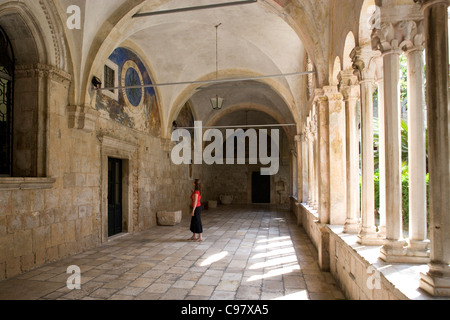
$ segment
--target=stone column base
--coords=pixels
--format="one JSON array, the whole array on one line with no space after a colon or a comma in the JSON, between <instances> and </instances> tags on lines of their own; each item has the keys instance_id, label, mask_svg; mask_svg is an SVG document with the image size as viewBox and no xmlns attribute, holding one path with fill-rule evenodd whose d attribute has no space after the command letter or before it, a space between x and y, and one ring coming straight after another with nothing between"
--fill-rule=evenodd
<instances>
[{"instance_id":1,"label":"stone column base","mask_svg":"<svg viewBox=\"0 0 450 320\"><path fill-rule=\"evenodd\" d=\"M450 269L449 265L437 264L431 263L429 266L430 268L427 274L421 274L420 284L420 288L433 296L438 297L450 297Z\"/></svg>"},{"instance_id":2,"label":"stone column base","mask_svg":"<svg viewBox=\"0 0 450 320\"><path fill-rule=\"evenodd\" d=\"M384 239L379 238L375 227L366 227L361 230L361 231L358 236L358 238L357 242L362 245L372 246L376 246L383 245L384 241Z\"/></svg>"},{"instance_id":3,"label":"stone column base","mask_svg":"<svg viewBox=\"0 0 450 320\"><path fill-rule=\"evenodd\" d=\"M405 246L407 243L405 240L385 240L385 244L383 246L380 251L380 259L388 263L397 263L420 264L430 263L430 258L427 241L414 241L408 240L408 246Z\"/></svg>"},{"instance_id":4,"label":"stone column base","mask_svg":"<svg viewBox=\"0 0 450 320\"><path fill-rule=\"evenodd\" d=\"M319 266L322 271L330 271L330 234L328 230L325 225L319 224L320 232L320 237L318 247L318 260Z\"/></svg>"},{"instance_id":5,"label":"stone column base","mask_svg":"<svg viewBox=\"0 0 450 320\"><path fill-rule=\"evenodd\" d=\"M360 223L358 219L347 219L344 226L344 233L351 234L357 234L360 232L361 228L361 227Z\"/></svg>"},{"instance_id":6,"label":"stone column base","mask_svg":"<svg viewBox=\"0 0 450 320\"><path fill-rule=\"evenodd\" d=\"M413 264L414 263L418 263L422 264L429 263L430 261L429 240L416 241L414 240L408 239L408 245L406 249L407 256L411 258Z\"/></svg>"}]
</instances>

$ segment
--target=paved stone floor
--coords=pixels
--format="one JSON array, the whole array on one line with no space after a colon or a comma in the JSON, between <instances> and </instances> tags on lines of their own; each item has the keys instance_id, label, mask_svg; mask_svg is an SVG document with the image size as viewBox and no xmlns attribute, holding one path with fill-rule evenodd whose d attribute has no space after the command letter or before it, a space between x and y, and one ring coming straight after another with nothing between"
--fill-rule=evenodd
<instances>
[{"instance_id":1,"label":"paved stone floor","mask_svg":"<svg viewBox=\"0 0 450 320\"><path fill-rule=\"evenodd\" d=\"M66 259L50 264L14 278L0 282L0 300L56 300L95 299L132 300L270 300L274 299L291 300L341 300L345 299L330 273L319 271L316 251L303 229L295 225L293 215L286 209L263 206L226 206L203 211L204 241L200 243L187 241L190 236L188 219L184 218L181 224L174 227L156 227L141 233L119 237L99 247ZM74 265L81 269L81 289L69 290L66 283L68 279L67 268Z\"/></svg>"}]
</instances>

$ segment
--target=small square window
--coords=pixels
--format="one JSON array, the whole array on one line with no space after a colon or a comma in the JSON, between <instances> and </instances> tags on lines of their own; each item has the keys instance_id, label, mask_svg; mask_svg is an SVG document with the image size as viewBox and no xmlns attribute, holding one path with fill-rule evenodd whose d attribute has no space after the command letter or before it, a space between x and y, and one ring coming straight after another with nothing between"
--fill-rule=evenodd
<instances>
[{"instance_id":1,"label":"small square window","mask_svg":"<svg viewBox=\"0 0 450 320\"><path fill-rule=\"evenodd\" d=\"M119 66L110 60L107 60L107 61L104 67L103 74L103 87L106 88L115 88L119 86ZM117 89L111 89L109 90L103 90L102 93L106 96L111 97L109 98L116 100L117 102L119 98L119 94Z\"/></svg>"},{"instance_id":2,"label":"small square window","mask_svg":"<svg viewBox=\"0 0 450 320\"><path fill-rule=\"evenodd\" d=\"M110 88L115 87L115 71L111 68L109 66L105 65L104 67L105 83L104 81L105 88ZM114 93L114 90L112 89L108 90L113 93Z\"/></svg>"}]
</instances>

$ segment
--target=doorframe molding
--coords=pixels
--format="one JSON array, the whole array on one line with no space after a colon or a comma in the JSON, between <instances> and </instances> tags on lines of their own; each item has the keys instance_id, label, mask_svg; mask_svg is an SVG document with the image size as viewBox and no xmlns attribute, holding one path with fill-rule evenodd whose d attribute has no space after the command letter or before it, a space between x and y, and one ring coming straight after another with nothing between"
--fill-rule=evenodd
<instances>
[{"instance_id":1,"label":"doorframe molding","mask_svg":"<svg viewBox=\"0 0 450 320\"><path fill-rule=\"evenodd\" d=\"M106 242L110 239L108 236L108 159L111 158L121 159L123 161L122 176L122 210L123 220L125 225L123 229L123 233L131 233L134 231L133 214L134 210L133 203L133 187L134 183L133 179L133 159L137 156L138 144L118 139L110 136L101 135L97 137L101 144L101 230L101 235L102 243Z\"/></svg>"}]
</instances>

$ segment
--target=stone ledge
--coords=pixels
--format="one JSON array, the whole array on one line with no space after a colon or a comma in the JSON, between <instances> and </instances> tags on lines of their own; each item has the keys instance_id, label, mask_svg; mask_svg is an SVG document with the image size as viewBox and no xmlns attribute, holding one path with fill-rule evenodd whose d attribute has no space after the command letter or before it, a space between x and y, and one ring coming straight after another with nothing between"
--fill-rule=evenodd
<instances>
[{"instance_id":1,"label":"stone ledge","mask_svg":"<svg viewBox=\"0 0 450 320\"><path fill-rule=\"evenodd\" d=\"M29 190L48 189L52 189L56 179L52 178L12 178L6 177L8 178L0 178L0 190L4 191L11 190Z\"/></svg>"},{"instance_id":2,"label":"stone ledge","mask_svg":"<svg viewBox=\"0 0 450 320\"><path fill-rule=\"evenodd\" d=\"M338 283L349 299L376 300L437 300L449 298L432 297L419 287L420 283L421 273L426 273L429 268L427 264L387 263L380 259L381 245L374 246L362 245L358 243L358 234L348 234L343 232L344 226L340 225L326 225L325 227L330 235L330 252L331 272ZM321 232L318 226L316 211L305 204L296 203L301 224L317 249ZM367 284L379 274L380 287L369 288Z\"/></svg>"},{"instance_id":3,"label":"stone ledge","mask_svg":"<svg viewBox=\"0 0 450 320\"><path fill-rule=\"evenodd\" d=\"M401 300L435 300L440 298L432 297L419 288L420 274L428 270L428 264L387 263L380 259L380 251L383 246L366 246L358 243L357 235L343 233L343 226L337 226L329 225L328 228L332 237L341 244L348 253L355 259L353 263L357 262L367 268L365 273L363 269L358 272L360 280L357 275L353 281L363 290L361 291L366 293L368 298L377 299L388 296ZM369 271L379 273L383 289L377 288L373 288L368 294L367 283L367 277L371 275ZM342 258L337 253L336 259ZM378 292L383 290L387 291L382 294Z\"/></svg>"}]
</instances>

